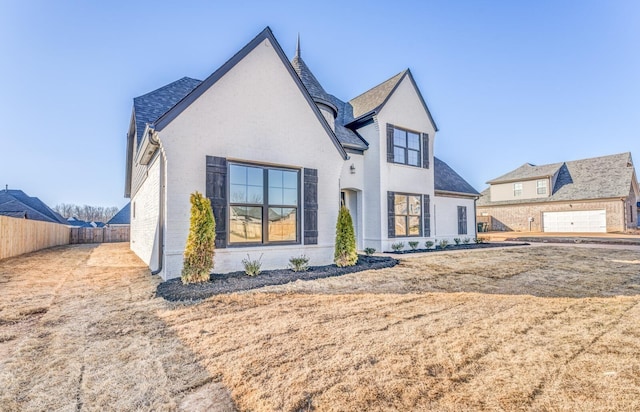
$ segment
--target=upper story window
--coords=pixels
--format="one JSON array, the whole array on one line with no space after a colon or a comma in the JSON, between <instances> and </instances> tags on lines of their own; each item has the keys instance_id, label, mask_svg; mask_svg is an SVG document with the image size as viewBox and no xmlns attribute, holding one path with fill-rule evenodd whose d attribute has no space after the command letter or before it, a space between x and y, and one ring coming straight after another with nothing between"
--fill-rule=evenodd
<instances>
[{"instance_id":1,"label":"upper story window","mask_svg":"<svg viewBox=\"0 0 640 412\"><path fill-rule=\"evenodd\" d=\"M397 163L420 167L421 163L421 159L420 134L418 133L405 130L394 127L393 134L393 161Z\"/></svg>"},{"instance_id":2,"label":"upper story window","mask_svg":"<svg viewBox=\"0 0 640 412\"><path fill-rule=\"evenodd\" d=\"M420 195L400 194L394 194L394 201L395 236L421 236L421 227L420 223L421 219L422 204Z\"/></svg>"},{"instance_id":3,"label":"upper story window","mask_svg":"<svg viewBox=\"0 0 640 412\"><path fill-rule=\"evenodd\" d=\"M536 185L537 187L537 194L542 195L547 194L547 180L545 179L541 180L538 180Z\"/></svg>"},{"instance_id":4,"label":"upper story window","mask_svg":"<svg viewBox=\"0 0 640 412\"><path fill-rule=\"evenodd\" d=\"M229 205L229 244L259 244L279 242L298 243L299 175L299 171L290 169L277 168L238 164L230 164L229 169L230 194Z\"/></svg>"},{"instance_id":5,"label":"upper story window","mask_svg":"<svg viewBox=\"0 0 640 412\"><path fill-rule=\"evenodd\" d=\"M517 197L522 195L522 187L523 187L522 183L514 183L513 188L514 197Z\"/></svg>"}]
</instances>

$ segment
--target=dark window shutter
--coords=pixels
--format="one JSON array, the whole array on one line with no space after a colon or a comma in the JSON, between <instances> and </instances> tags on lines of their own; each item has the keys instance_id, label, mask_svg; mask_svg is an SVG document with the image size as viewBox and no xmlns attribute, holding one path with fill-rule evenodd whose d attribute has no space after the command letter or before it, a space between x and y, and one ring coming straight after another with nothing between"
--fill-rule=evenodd
<instances>
[{"instance_id":1,"label":"dark window shutter","mask_svg":"<svg viewBox=\"0 0 640 412\"><path fill-rule=\"evenodd\" d=\"M226 248L227 240L227 198L226 194L227 190L227 159L219 157L206 156L206 197L210 200L216 224L216 235L215 244L216 248Z\"/></svg>"},{"instance_id":2,"label":"dark window shutter","mask_svg":"<svg viewBox=\"0 0 640 412\"><path fill-rule=\"evenodd\" d=\"M388 204L388 238L395 238L395 201L394 203L395 193L393 192L387 192Z\"/></svg>"},{"instance_id":3,"label":"dark window shutter","mask_svg":"<svg viewBox=\"0 0 640 412\"><path fill-rule=\"evenodd\" d=\"M423 133L422 135L423 147L423 168L429 168L429 138L428 134Z\"/></svg>"},{"instance_id":4,"label":"dark window shutter","mask_svg":"<svg viewBox=\"0 0 640 412\"><path fill-rule=\"evenodd\" d=\"M387 161L393 163L394 161L394 139L393 141L394 135L394 126L391 124L387 124Z\"/></svg>"},{"instance_id":5,"label":"dark window shutter","mask_svg":"<svg viewBox=\"0 0 640 412\"><path fill-rule=\"evenodd\" d=\"M304 244L318 244L318 195L317 191L318 177L318 170L305 168L303 180L304 188Z\"/></svg>"},{"instance_id":6,"label":"dark window shutter","mask_svg":"<svg viewBox=\"0 0 640 412\"><path fill-rule=\"evenodd\" d=\"M423 206L422 204L423 212L423 237L431 237L430 230L430 196L426 194L423 197Z\"/></svg>"}]
</instances>

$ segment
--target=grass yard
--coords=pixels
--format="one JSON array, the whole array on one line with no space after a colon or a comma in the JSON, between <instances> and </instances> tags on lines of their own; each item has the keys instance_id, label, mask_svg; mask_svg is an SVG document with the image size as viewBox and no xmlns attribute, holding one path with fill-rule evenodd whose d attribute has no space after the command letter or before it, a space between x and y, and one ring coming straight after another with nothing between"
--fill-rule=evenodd
<instances>
[{"instance_id":1,"label":"grass yard","mask_svg":"<svg viewBox=\"0 0 640 412\"><path fill-rule=\"evenodd\" d=\"M403 257L397 267L214 297L193 305L170 304L153 296L156 281L123 244L69 246L0 262L0 410L18 410L276 410L452 410L640 410L640 251L550 246L430 254L420 257Z\"/></svg>"}]
</instances>

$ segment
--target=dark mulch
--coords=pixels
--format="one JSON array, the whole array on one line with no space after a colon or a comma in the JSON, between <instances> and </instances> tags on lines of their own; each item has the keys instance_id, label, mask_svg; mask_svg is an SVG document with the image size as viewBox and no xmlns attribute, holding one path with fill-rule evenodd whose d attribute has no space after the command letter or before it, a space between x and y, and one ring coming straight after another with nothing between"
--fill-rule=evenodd
<instances>
[{"instance_id":1,"label":"dark mulch","mask_svg":"<svg viewBox=\"0 0 640 412\"><path fill-rule=\"evenodd\" d=\"M223 274L212 274L209 282L194 284L184 285L179 278L170 280L159 284L156 294L168 301L191 301L204 299L214 295L244 291L272 285L280 285L299 280L311 280L342 275L366 270L387 268L395 266L399 261L389 257L359 255L355 266L339 268L335 265L319 266L311 266L307 272L294 272L290 269L266 270L253 277L247 275L242 271Z\"/></svg>"},{"instance_id":2,"label":"dark mulch","mask_svg":"<svg viewBox=\"0 0 640 412\"><path fill-rule=\"evenodd\" d=\"M457 245L453 244L448 245L444 250L438 246L436 248L428 249L417 249L413 250L409 249L398 251L399 252L394 251L384 252L391 254L407 254L414 253L437 252L441 252L445 250L457 250L478 249L499 247L516 246L522 246L529 245L529 243L521 242L516 243L510 242L511 243L503 242L491 242L493 243L463 244Z\"/></svg>"}]
</instances>

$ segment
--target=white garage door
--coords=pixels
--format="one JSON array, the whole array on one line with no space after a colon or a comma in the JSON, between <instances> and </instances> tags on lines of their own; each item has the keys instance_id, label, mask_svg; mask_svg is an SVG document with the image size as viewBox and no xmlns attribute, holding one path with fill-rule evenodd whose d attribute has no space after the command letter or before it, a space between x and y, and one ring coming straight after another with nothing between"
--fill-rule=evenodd
<instances>
[{"instance_id":1,"label":"white garage door","mask_svg":"<svg viewBox=\"0 0 640 412\"><path fill-rule=\"evenodd\" d=\"M543 228L544 232L606 232L606 210L593 210L591 211L578 211L556 212L543 212Z\"/></svg>"}]
</instances>

